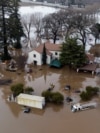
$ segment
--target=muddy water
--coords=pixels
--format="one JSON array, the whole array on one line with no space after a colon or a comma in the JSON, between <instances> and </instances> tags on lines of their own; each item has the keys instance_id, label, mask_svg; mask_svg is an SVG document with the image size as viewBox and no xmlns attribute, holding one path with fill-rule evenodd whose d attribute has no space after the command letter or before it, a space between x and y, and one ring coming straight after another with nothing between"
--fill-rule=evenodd
<instances>
[{"instance_id":1,"label":"muddy water","mask_svg":"<svg viewBox=\"0 0 100 133\"><path fill-rule=\"evenodd\" d=\"M100 133L100 107L99 107L95 109L84 111L76 113L72 113L70 110L70 105L65 102L67 101L64 101L64 105L60 106L56 106L52 104L48 104L44 110L35 109L33 108L30 114L24 114L23 111L22 107L15 103L7 101L7 96L11 93L10 89L9 89L11 85L17 83L19 82L24 83L25 86L30 86L34 88L34 94L38 95L42 95L41 94L42 91L47 89L50 85L50 83L53 83L56 87L52 90L61 92L64 96L66 99L66 96L72 96L75 101L81 100L79 98L79 94L75 94L74 91L78 89L83 89L88 85L96 86L100 86L100 77L93 76L89 73L77 73L74 71L70 69L65 67L66 68L60 69L50 68L46 66L40 67L35 67L37 66L33 67L32 68L33 72L29 75L30 74L27 74L21 70L16 72L10 72L6 71L0 67L0 72L5 75L4 76L3 78L11 78L14 82L10 85L6 86L0 86L0 133L67 133L65 132L72 133ZM64 88L66 84L70 85L71 87L71 91L67 92ZM100 102L100 98L94 100L97 100Z\"/></svg>"}]
</instances>

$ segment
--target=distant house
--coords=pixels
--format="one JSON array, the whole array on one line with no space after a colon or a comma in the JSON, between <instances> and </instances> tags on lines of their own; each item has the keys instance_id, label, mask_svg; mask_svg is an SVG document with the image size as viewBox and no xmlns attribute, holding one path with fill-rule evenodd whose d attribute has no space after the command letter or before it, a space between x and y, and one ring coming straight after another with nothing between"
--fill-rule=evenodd
<instances>
[{"instance_id":1,"label":"distant house","mask_svg":"<svg viewBox=\"0 0 100 133\"><path fill-rule=\"evenodd\" d=\"M90 53L86 54L88 62L88 64L90 64L95 63L100 64L100 57L96 57L92 54L88 54Z\"/></svg>"},{"instance_id":2,"label":"distant house","mask_svg":"<svg viewBox=\"0 0 100 133\"><path fill-rule=\"evenodd\" d=\"M87 60L87 64L82 67L78 68L77 67L77 72L82 71L87 72L91 72L92 74L92 75L96 72L97 68L97 63L95 63L95 58L93 54L88 53L86 54Z\"/></svg>"},{"instance_id":3,"label":"distant house","mask_svg":"<svg viewBox=\"0 0 100 133\"><path fill-rule=\"evenodd\" d=\"M45 45L46 51L46 57L47 55L46 62L48 64L50 64L51 60L55 59L59 59L60 53L61 53L60 46L62 46L58 44L54 44L52 43L48 42L44 44L40 44L37 48L33 49L33 51L29 52L27 63L27 64L31 64L32 63L38 65L42 65L43 64L42 57L44 45Z\"/></svg>"},{"instance_id":4,"label":"distant house","mask_svg":"<svg viewBox=\"0 0 100 133\"><path fill-rule=\"evenodd\" d=\"M86 54L86 55L88 63L89 64L93 64L95 59L94 55L89 53Z\"/></svg>"},{"instance_id":5,"label":"distant house","mask_svg":"<svg viewBox=\"0 0 100 133\"><path fill-rule=\"evenodd\" d=\"M94 62L98 64L100 64L100 57L95 57L95 58Z\"/></svg>"}]
</instances>

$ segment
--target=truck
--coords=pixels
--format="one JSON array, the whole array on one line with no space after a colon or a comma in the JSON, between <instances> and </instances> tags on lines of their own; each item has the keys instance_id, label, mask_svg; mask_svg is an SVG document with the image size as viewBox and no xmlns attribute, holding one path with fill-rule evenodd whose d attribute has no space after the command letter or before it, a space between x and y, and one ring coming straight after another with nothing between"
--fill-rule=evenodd
<instances>
[{"instance_id":1,"label":"truck","mask_svg":"<svg viewBox=\"0 0 100 133\"><path fill-rule=\"evenodd\" d=\"M71 111L74 112L80 111L88 109L96 108L97 107L97 103L95 102L91 102L87 103L83 103L85 104L79 103L78 103L71 105Z\"/></svg>"},{"instance_id":2,"label":"truck","mask_svg":"<svg viewBox=\"0 0 100 133\"><path fill-rule=\"evenodd\" d=\"M21 93L21 94L18 95L16 99L16 101L19 105L23 105L24 106L36 108L41 109L43 109L45 105L45 97L32 95L26 94Z\"/></svg>"}]
</instances>

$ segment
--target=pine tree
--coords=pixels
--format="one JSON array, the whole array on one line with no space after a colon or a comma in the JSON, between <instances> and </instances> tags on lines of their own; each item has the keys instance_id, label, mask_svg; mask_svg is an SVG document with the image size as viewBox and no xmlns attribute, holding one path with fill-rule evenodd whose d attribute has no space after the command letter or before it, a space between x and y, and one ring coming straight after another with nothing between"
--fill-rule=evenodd
<instances>
[{"instance_id":1,"label":"pine tree","mask_svg":"<svg viewBox=\"0 0 100 133\"><path fill-rule=\"evenodd\" d=\"M21 43L20 43L22 35L23 37L24 35L24 34L22 26L20 20L20 16L18 12L19 4L20 0L13 0L13 10L12 8L13 13L10 15L9 22L9 26L10 38L12 41L13 43L14 41L14 47L20 49L21 47Z\"/></svg>"},{"instance_id":2,"label":"pine tree","mask_svg":"<svg viewBox=\"0 0 100 133\"><path fill-rule=\"evenodd\" d=\"M8 26L9 28L8 21L9 17L12 12L12 0L0 0L0 43L3 49L4 49L4 53L2 57L2 60L6 60L10 59L10 54L9 56L8 49L9 37Z\"/></svg>"},{"instance_id":3,"label":"pine tree","mask_svg":"<svg viewBox=\"0 0 100 133\"><path fill-rule=\"evenodd\" d=\"M60 61L63 63L61 64L72 66L70 67L76 68L81 66L86 62L86 58L83 46L82 45L78 45L77 42L77 40L75 39L70 39L66 40L65 44L64 42L61 48L61 50Z\"/></svg>"},{"instance_id":4,"label":"pine tree","mask_svg":"<svg viewBox=\"0 0 100 133\"><path fill-rule=\"evenodd\" d=\"M16 47L15 45L16 48L21 48L20 40L23 35L24 35L20 20L20 17L18 13L18 7L19 7L18 5L20 1L21 0L0 0L0 44L1 48L5 49L4 50L2 58L2 60L7 60L11 59L11 58L8 52L8 49L9 43L10 45L12 41L16 43Z\"/></svg>"},{"instance_id":5,"label":"pine tree","mask_svg":"<svg viewBox=\"0 0 100 133\"><path fill-rule=\"evenodd\" d=\"M46 48L44 43L44 45L42 54L42 58L43 64L46 64L47 57L46 52Z\"/></svg>"}]
</instances>

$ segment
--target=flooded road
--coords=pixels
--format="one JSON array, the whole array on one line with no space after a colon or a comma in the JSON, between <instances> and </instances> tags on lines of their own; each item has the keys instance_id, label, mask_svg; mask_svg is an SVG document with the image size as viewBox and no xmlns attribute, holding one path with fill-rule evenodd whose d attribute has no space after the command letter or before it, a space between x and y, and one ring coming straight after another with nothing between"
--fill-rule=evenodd
<instances>
[{"instance_id":1,"label":"flooded road","mask_svg":"<svg viewBox=\"0 0 100 133\"><path fill-rule=\"evenodd\" d=\"M72 96L75 101L79 101L79 94L75 94L74 91L78 89L83 90L87 85L96 86L100 86L100 77L94 76L89 73L78 73L66 67L62 68L63 69L50 68L47 66L39 67L36 66L32 67L33 72L30 75L21 70L16 72L10 72L0 68L0 73L1 73L5 76L2 78L11 78L13 82L10 85L6 86L0 86L0 133L75 133L99 133L100 131L100 107L99 107L95 109L83 111L82 112L72 113L70 109L70 105L64 100L64 104L62 106L58 106L51 104L46 105L45 109L41 110L33 108L32 109L31 113L27 114L23 113L23 111L22 107L17 104L18 103L8 102L7 99L8 95L11 94L10 87L12 84L19 83L24 83L25 86L29 86L33 87L35 96L36 95L41 95L41 91L49 89L50 83L54 83L55 87L52 91L58 91L64 95L64 99L67 96ZM70 85L71 87L71 91L67 92L64 88L66 84ZM97 99L100 103L100 98Z\"/></svg>"}]
</instances>

